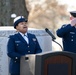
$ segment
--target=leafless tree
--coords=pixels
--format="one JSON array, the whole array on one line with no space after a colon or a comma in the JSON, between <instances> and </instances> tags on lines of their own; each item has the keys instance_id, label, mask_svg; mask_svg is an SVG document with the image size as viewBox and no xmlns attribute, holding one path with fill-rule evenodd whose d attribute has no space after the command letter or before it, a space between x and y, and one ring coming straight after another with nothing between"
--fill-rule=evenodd
<instances>
[{"instance_id":1,"label":"leafless tree","mask_svg":"<svg viewBox=\"0 0 76 75\"><path fill-rule=\"evenodd\" d=\"M13 16L10 15L14 14L14 18L16 16L22 15L26 17L24 18L28 18L28 12L26 7L26 3L25 0L0 0L0 22L1 22L3 26L9 26L13 25Z\"/></svg>"}]
</instances>

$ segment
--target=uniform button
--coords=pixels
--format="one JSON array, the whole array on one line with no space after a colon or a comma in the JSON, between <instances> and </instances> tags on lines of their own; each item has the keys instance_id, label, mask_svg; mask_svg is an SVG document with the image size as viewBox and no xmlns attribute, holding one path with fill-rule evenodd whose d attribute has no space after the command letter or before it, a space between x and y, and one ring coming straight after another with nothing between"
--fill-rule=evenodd
<instances>
[{"instance_id":1,"label":"uniform button","mask_svg":"<svg viewBox=\"0 0 76 75\"><path fill-rule=\"evenodd\" d=\"M28 45L28 47L29 47L29 46Z\"/></svg>"},{"instance_id":2,"label":"uniform button","mask_svg":"<svg viewBox=\"0 0 76 75\"><path fill-rule=\"evenodd\" d=\"M73 41L73 39L70 40Z\"/></svg>"},{"instance_id":3,"label":"uniform button","mask_svg":"<svg viewBox=\"0 0 76 75\"><path fill-rule=\"evenodd\" d=\"M29 51L28 51L29 53L31 52Z\"/></svg>"},{"instance_id":4,"label":"uniform button","mask_svg":"<svg viewBox=\"0 0 76 75\"><path fill-rule=\"evenodd\" d=\"M17 57L14 59L18 59L18 57Z\"/></svg>"},{"instance_id":5,"label":"uniform button","mask_svg":"<svg viewBox=\"0 0 76 75\"><path fill-rule=\"evenodd\" d=\"M72 37L73 39L73 36Z\"/></svg>"},{"instance_id":6,"label":"uniform button","mask_svg":"<svg viewBox=\"0 0 76 75\"><path fill-rule=\"evenodd\" d=\"M15 62L16 62L16 61L15 60Z\"/></svg>"},{"instance_id":7,"label":"uniform button","mask_svg":"<svg viewBox=\"0 0 76 75\"><path fill-rule=\"evenodd\" d=\"M17 45L18 47L18 44Z\"/></svg>"}]
</instances>

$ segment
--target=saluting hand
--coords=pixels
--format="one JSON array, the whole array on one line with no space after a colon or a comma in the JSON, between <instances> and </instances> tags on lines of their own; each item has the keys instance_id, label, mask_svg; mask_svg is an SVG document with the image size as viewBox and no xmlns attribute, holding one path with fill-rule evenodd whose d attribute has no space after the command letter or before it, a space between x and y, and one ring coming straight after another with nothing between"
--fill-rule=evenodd
<instances>
[{"instance_id":1,"label":"saluting hand","mask_svg":"<svg viewBox=\"0 0 76 75\"><path fill-rule=\"evenodd\" d=\"M76 26L76 18L75 18L71 20L71 26Z\"/></svg>"}]
</instances>

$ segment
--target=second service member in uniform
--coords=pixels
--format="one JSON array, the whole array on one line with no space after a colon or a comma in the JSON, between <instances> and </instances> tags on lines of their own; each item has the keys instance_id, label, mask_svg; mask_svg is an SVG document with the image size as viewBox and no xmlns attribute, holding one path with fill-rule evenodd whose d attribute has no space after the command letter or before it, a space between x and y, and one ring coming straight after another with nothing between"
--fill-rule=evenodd
<instances>
[{"instance_id":1,"label":"second service member in uniform","mask_svg":"<svg viewBox=\"0 0 76 75\"><path fill-rule=\"evenodd\" d=\"M72 11L71 13L70 11L71 17L71 23L70 24L66 24L62 25L62 27L56 31L58 37L61 37L63 42L63 50L66 51L72 52L76 53L76 11Z\"/></svg>"},{"instance_id":2,"label":"second service member in uniform","mask_svg":"<svg viewBox=\"0 0 76 75\"><path fill-rule=\"evenodd\" d=\"M42 49L41 49L36 37L34 34L31 34L27 32L28 30L28 24L27 26L28 20L26 19L22 16L19 16L15 18L14 21L14 28L19 32L15 34L10 36L8 41L7 48L7 55L11 58L10 61L9 68L11 75L20 75L20 57L25 55L28 54L32 54L41 53L42 51Z\"/></svg>"}]
</instances>

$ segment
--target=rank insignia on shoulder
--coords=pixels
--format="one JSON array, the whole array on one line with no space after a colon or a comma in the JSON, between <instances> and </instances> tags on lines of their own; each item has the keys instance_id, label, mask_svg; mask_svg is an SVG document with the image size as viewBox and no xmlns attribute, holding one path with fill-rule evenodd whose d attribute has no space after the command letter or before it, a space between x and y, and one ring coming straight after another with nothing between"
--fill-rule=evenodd
<instances>
[{"instance_id":1,"label":"rank insignia on shoulder","mask_svg":"<svg viewBox=\"0 0 76 75\"><path fill-rule=\"evenodd\" d=\"M66 25L63 25L62 28L66 27Z\"/></svg>"}]
</instances>

